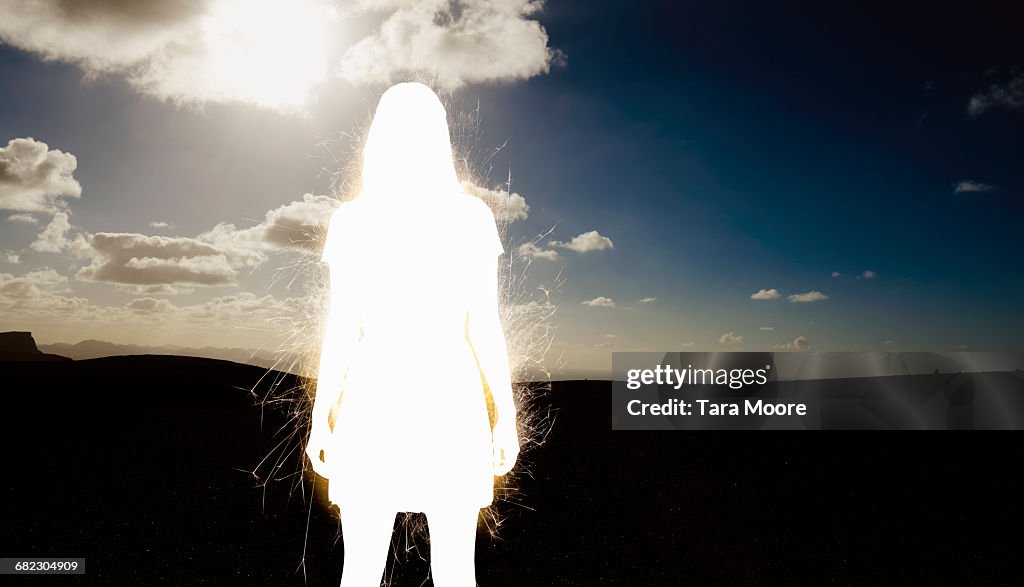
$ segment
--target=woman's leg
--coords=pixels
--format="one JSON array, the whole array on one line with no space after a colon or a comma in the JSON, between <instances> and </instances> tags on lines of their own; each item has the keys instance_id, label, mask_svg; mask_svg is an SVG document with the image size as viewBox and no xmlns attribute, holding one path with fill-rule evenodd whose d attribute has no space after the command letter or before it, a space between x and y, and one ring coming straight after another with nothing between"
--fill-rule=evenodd
<instances>
[{"instance_id":1,"label":"woman's leg","mask_svg":"<svg viewBox=\"0 0 1024 587\"><path fill-rule=\"evenodd\" d=\"M435 587L475 587L475 554L476 534L479 512L479 508L454 508L445 510L426 512L429 529L432 577Z\"/></svg>"},{"instance_id":2,"label":"woman's leg","mask_svg":"<svg viewBox=\"0 0 1024 587\"><path fill-rule=\"evenodd\" d=\"M344 557L341 587L380 587L389 552L396 513L372 508L351 507L341 513L341 521L344 550Z\"/></svg>"}]
</instances>

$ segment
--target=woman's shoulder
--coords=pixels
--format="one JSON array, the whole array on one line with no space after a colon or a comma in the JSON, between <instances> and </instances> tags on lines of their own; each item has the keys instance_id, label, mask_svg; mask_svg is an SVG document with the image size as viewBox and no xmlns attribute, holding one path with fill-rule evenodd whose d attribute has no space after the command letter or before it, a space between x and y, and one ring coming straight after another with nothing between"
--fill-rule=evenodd
<instances>
[{"instance_id":1,"label":"woman's shoulder","mask_svg":"<svg viewBox=\"0 0 1024 587\"><path fill-rule=\"evenodd\" d=\"M357 212L365 207L365 199L361 198L352 198L354 199L340 201L335 211L335 214L342 213L347 213L349 214Z\"/></svg>"},{"instance_id":2,"label":"woman's shoulder","mask_svg":"<svg viewBox=\"0 0 1024 587\"><path fill-rule=\"evenodd\" d=\"M493 212L488 204L481 198L475 195L464 192L457 196L457 205L462 206L469 213L485 217L489 216L493 219Z\"/></svg>"},{"instance_id":3,"label":"woman's shoulder","mask_svg":"<svg viewBox=\"0 0 1024 587\"><path fill-rule=\"evenodd\" d=\"M439 214L456 214L468 219L481 220L494 220L494 214L490 207L482 198L469 193L461 192L440 200L422 201L410 201L405 203L409 214L416 216L420 206L428 206L432 213ZM373 217L377 215L395 215L396 211L393 204L384 205L380 202L375 202L370 199L357 198L340 203L330 217L329 223L338 225L363 217Z\"/></svg>"},{"instance_id":4,"label":"woman's shoulder","mask_svg":"<svg viewBox=\"0 0 1024 587\"><path fill-rule=\"evenodd\" d=\"M340 224L355 215L364 213L364 206L357 197L356 199L343 201L339 203L331 214L328 221L329 225L334 224Z\"/></svg>"}]
</instances>

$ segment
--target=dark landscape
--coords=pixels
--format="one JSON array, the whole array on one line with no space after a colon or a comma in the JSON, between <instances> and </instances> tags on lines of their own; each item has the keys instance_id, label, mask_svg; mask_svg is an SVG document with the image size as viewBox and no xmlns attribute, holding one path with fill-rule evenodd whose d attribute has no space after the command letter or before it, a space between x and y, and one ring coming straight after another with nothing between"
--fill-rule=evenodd
<instances>
[{"instance_id":1,"label":"dark landscape","mask_svg":"<svg viewBox=\"0 0 1024 587\"><path fill-rule=\"evenodd\" d=\"M838 584L1017 584L1024 483L1016 472L1020 458L1009 432L905 434L842 432L614 432L610 423L610 382L566 380L536 400L535 409L554 414L546 442L524 456L529 473L520 475L515 505L503 502L498 510L505 522L497 539L481 531L478 540L478 581L481 586L515 585ZM336 516L323 508L324 485L298 476L302 451L290 414L300 393L297 377L219 360L166 356L126 356L76 361L0 361L5 458L0 556L85 556L86 576L50 578L46 584L153 585L338 585L343 555ZM428 585L427 545L407 552L403 541L391 574L392 585ZM8 576L3 584L42 584L47 579Z\"/></svg>"},{"instance_id":2,"label":"dark landscape","mask_svg":"<svg viewBox=\"0 0 1024 587\"><path fill-rule=\"evenodd\" d=\"M118 344L96 340L85 340L74 344L60 343L38 346L40 351L79 360L117 356L154 354L201 357L225 360L268 368L281 368L281 364L290 365L294 364L295 357L284 357L273 352L236 348L219 348L213 347L191 348L168 345L155 346Z\"/></svg>"}]
</instances>

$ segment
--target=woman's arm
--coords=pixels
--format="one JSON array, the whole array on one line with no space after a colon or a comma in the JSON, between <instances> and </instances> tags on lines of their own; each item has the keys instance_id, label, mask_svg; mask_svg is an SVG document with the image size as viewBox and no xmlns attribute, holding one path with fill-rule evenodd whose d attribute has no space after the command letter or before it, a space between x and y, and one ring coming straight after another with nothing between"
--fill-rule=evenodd
<instances>
[{"instance_id":1,"label":"woman's arm","mask_svg":"<svg viewBox=\"0 0 1024 587\"><path fill-rule=\"evenodd\" d=\"M325 450L329 445L328 439L338 417L334 410L339 407L345 379L358 338L359 322L357 313L341 297L341 272L335 269L330 271L331 295L323 342L319 359L319 366L311 418L310 434L305 451L312 464L314 471L324 477L329 477L329 470L324 466L329 458ZM323 460L320 454L324 451Z\"/></svg>"},{"instance_id":2,"label":"woman's arm","mask_svg":"<svg viewBox=\"0 0 1024 587\"><path fill-rule=\"evenodd\" d=\"M328 315L319 361L318 375L312 416L314 429L318 426L329 425L327 429L318 429L330 431L333 427L337 415L330 413L339 403L345 378L357 343L360 325L357 312L344 296L344 276L340 267L332 267L330 271L330 295Z\"/></svg>"},{"instance_id":3,"label":"woman's arm","mask_svg":"<svg viewBox=\"0 0 1024 587\"><path fill-rule=\"evenodd\" d=\"M495 411L494 433L496 473L500 475L511 469L515 462L519 449L516 421L516 410L506 341L501 321L498 300L497 265L482 261L476 288L471 297L472 302L467 317L467 332L479 366L491 395Z\"/></svg>"}]
</instances>

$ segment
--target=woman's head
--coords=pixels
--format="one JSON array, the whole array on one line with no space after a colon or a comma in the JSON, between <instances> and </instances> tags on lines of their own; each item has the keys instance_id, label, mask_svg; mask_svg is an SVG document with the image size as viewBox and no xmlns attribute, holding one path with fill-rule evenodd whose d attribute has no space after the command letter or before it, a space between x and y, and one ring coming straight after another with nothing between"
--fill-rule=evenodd
<instances>
[{"instance_id":1,"label":"woman's head","mask_svg":"<svg viewBox=\"0 0 1024 587\"><path fill-rule=\"evenodd\" d=\"M402 83L391 87L381 97L367 136L363 153L362 180L362 194L376 197L401 198L450 193L460 190L455 170L445 108L435 93L425 85L417 83Z\"/></svg>"}]
</instances>

